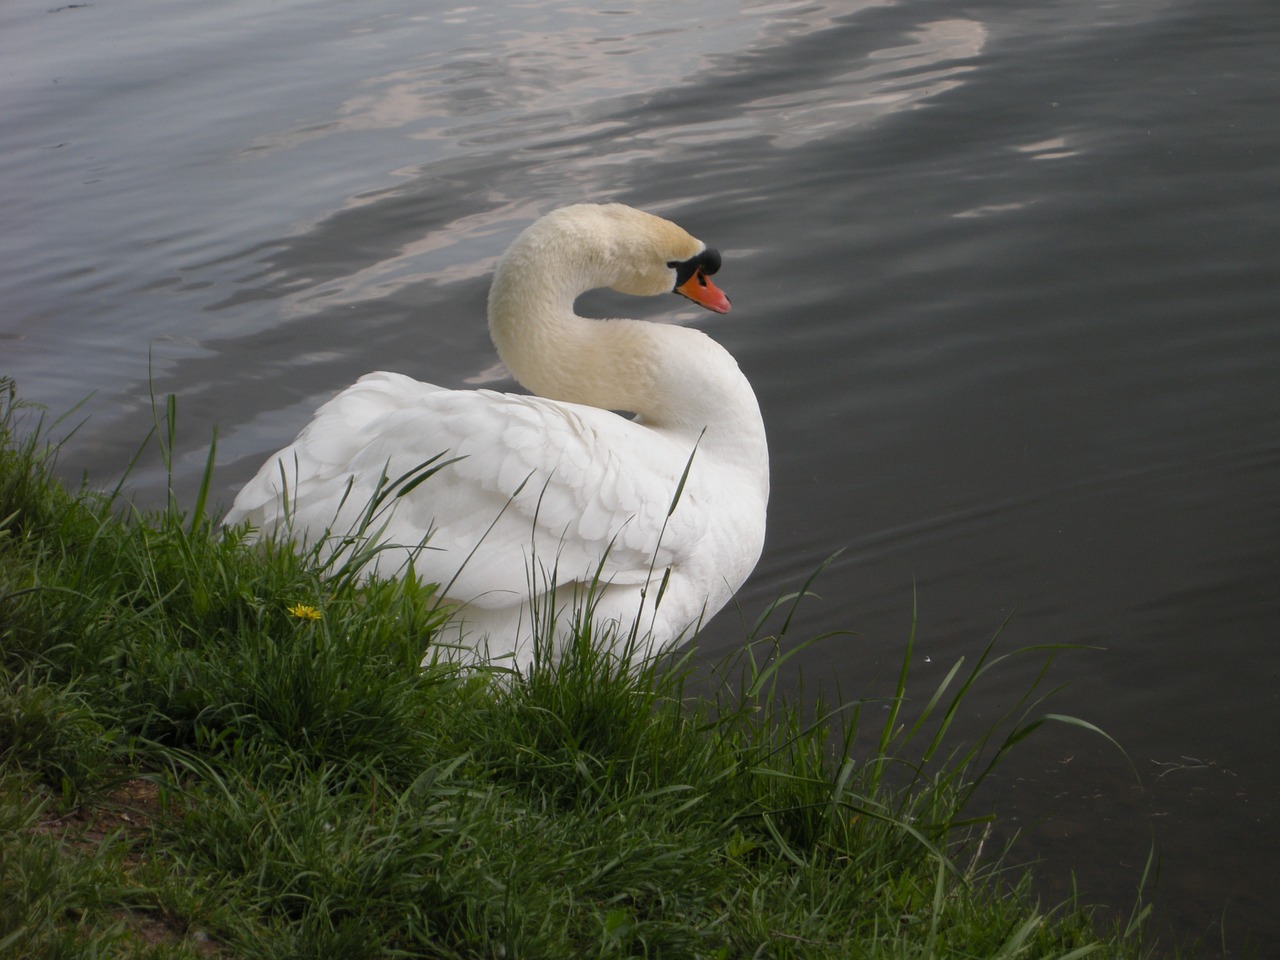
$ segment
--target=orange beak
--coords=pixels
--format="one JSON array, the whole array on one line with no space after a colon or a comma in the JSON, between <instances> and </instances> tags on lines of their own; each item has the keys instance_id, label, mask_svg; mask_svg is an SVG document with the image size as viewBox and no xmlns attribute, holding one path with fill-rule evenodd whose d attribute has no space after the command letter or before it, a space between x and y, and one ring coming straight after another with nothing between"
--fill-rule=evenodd
<instances>
[{"instance_id":1,"label":"orange beak","mask_svg":"<svg viewBox=\"0 0 1280 960\"><path fill-rule=\"evenodd\" d=\"M675 289L676 292L712 311L721 314L729 312L730 308L730 302L727 296L711 282L702 269L698 269L686 282Z\"/></svg>"}]
</instances>

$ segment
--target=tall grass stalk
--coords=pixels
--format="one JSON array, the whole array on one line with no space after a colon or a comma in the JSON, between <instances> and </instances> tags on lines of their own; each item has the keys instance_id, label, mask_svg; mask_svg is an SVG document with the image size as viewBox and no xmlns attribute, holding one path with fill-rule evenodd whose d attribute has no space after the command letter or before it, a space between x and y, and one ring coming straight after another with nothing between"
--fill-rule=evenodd
<instances>
[{"instance_id":1,"label":"tall grass stalk","mask_svg":"<svg viewBox=\"0 0 1280 960\"><path fill-rule=\"evenodd\" d=\"M54 480L51 448L6 384L0 428L0 950L11 956L440 957L1142 957L1140 910L1127 927L1101 931L1076 903L1046 908L1030 897L1029 882L980 848L982 817L964 808L981 776L1045 720L1034 692L985 742L950 747L949 729L983 675L1002 664L993 648L950 671L910 724L903 720L914 630L884 721L863 730L863 703L796 705L780 695L780 679L804 641L793 640L795 613L812 584L770 606L709 695L691 694L692 652L646 660L579 617L573 640L521 678L504 669L426 656L444 616L429 585L354 575L370 553L361 545L340 562L269 545L254 548L216 530L208 511L208 472L190 513L174 501L154 515L122 510L118 495L66 490ZM175 408L168 402L155 430L171 451ZM388 485L429 481L431 466Z\"/></svg>"}]
</instances>

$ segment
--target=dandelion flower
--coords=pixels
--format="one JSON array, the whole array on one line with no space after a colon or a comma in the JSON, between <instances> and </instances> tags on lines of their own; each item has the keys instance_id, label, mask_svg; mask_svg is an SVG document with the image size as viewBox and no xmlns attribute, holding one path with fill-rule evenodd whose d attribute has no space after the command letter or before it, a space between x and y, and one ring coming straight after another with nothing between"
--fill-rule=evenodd
<instances>
[{"instance_id":1,"label":"dandelion flower","mask_svg":"<svg viewBox=\"0 0 1280 960\"><path fill-rule=\"evenodd\" d=\"M286 609L289 614L302 620L317 621L321 619L321 613L316 607L301 603L296 603Z\"/></svg>"}]
</instances>

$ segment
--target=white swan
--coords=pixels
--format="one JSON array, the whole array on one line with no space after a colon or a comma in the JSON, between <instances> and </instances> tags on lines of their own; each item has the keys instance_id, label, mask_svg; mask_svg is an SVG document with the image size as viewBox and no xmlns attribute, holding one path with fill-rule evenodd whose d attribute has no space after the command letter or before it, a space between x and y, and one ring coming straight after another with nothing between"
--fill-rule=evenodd
<instances>
[{"instance_id":1,"label":"white swan","mask_svg":"<svg viewBox=\"0 0 1280 960\"><path fill-rule=\"evenodd\" d=\"M725 604L754 568L762 549L769 482L766 437L755 394L731 355L703 333L679 326L632 320L587 320L573 313L574 299L591 288L608 287L638 296L677 292L716 312L727 312L730 302L706 277L720 267L720 255L671 222L623 205L572 205L542 217L517 238L497 266L488 302L490 336L515 379L537 396L441 388L386 371L368 374L322 407L293 443L272 457L238 495L224 523L310 543L328 537L331 551L343 549L337 536L356 526L381 477L395 479L442 452L454 460L400 498L391 498L373 528L384 548L370 569L386 576L403 570L411 556L416 577L445 585L445 599L457 606L457 639L492 656L511 655L522 669L532 661L534 631L548 638L548 613L566 620L594 582L593 620L625 639L634 624L646 650L677 644Z\"/></svg>"}]
</instances>

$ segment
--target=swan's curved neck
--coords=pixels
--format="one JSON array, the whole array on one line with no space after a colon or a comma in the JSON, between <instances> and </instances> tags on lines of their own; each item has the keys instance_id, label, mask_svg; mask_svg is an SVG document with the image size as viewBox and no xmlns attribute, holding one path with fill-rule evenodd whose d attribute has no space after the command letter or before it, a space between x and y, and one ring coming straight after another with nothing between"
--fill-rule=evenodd
<instances>
[{"instance_id":1,"label":"swan's curved neck","mask_svg":"<svg viewBox=\"0 0 1280 960\"><path fill-rule=\"evenodd\" d=\"M619 284L619 266L598 243L572 234L525 232L500 260L489 295L489 329L498 353L518 383L536 395L610 410L634 412L647 426L698 441L700 450L717 449L722 462L736 462L755 471L767 458L763 425L755 395L731 355L702 332L674 325L632 320L593 320L578 316L572 308L577 297L588 290Z\"/></svg>"},{"instance_id":2,"label":"swan's curved neck","mask_svg":"<svg viewBox=\"0 0 1280 960\"><path fill-rule=\"evenodd\" d=\"M517 381L535 395L610 409L640 412L635 405L644 390L642 369L634 369L645 347L628 322L588 320L577 315L572 307L579 294L607 284L609 279L597 275L590 260L574 256L575 251L559 251L552 257L544 247L533 252L517 245L505 255L497 268L489 295L489 332L499 355Z\"/></svg>"}]
</instances>

